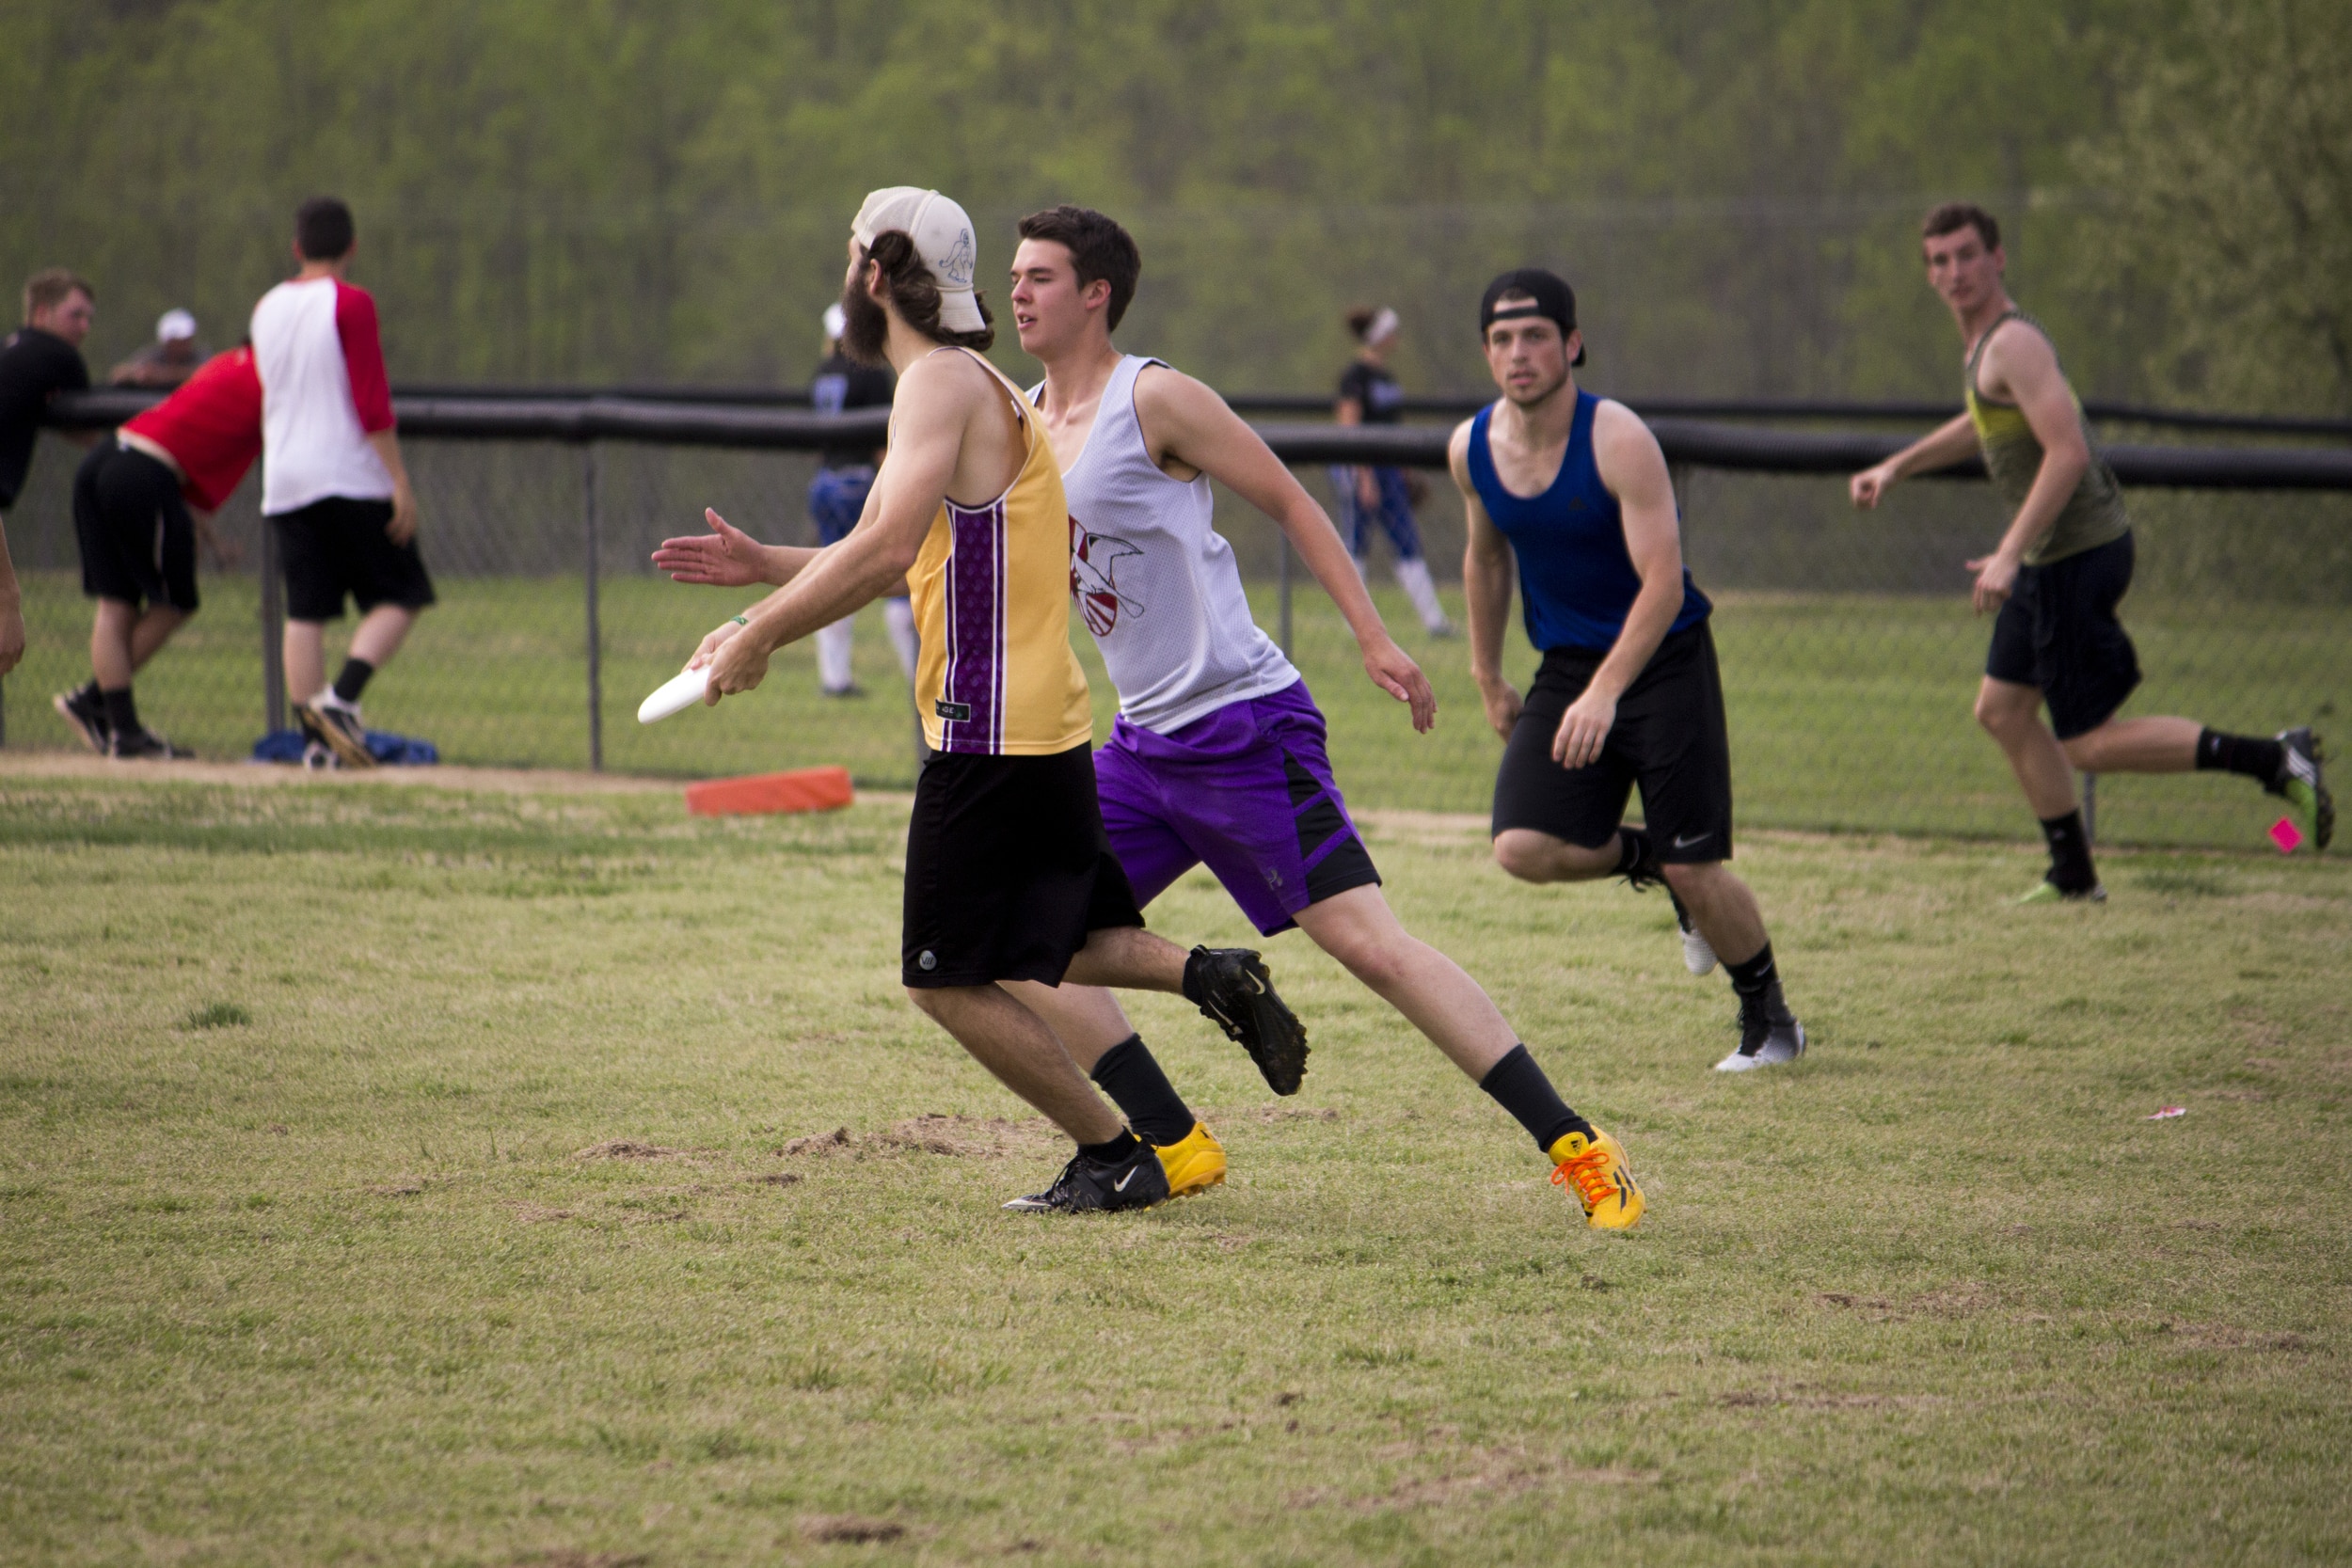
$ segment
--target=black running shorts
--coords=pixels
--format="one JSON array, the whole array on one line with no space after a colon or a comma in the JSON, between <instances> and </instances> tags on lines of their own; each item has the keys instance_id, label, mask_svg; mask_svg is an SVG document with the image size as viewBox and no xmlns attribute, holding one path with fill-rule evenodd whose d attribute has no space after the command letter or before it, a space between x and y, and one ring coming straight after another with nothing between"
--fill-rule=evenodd
<instances>
[{"instance_id":1,"label":"black running shorts","mask_svg":"<svg viewBox=\"0 0 2352 1568\"><path fill-rule=\"evenodd\" d=\"M1638 785L1659 861L1668 863L1705 863L1731 859L1733 816L1727 736L1719 671L1708 622L1668 636L1619 702L1615 721L1597 760L1580 768L1564 768L1550 753L1561 720L1607 656L1601 652L1565 648L1547 651L1509 738L1496 784L1491 832L1531 829L1589 849L1608 844L1622 821L1631 791Z\"/></svg>"},{"instance_id":2,"label":"black running shorts","mask_svg":"<svg viewBox=\"0 0 2352 1568\"><path fill-rule=\"evenodd\" d=\"M1996 616L1985 668L1990 678L2041 689L2057 736L2064 741L2095 729L2111 718L2142 679L2134 645L2117 615L2117 607L2130 586L2135 558L2134 537L2128 532L2107 543L2043 565L2022 567L2011 594Z\"/></svg>"},{"instance_id":3,"label":"black running shorts","mask_svg":"<svg viewBox=\"0 0 2352 1568\"><path fill-rule=\"evenodd\" d=\"M902 983L919 989L979 986L1002 980L1032 980L1057 986L1092 930L1144 925L1130 882L1111 850L1100 813L1091 749L1085 745L1050 756L1010 756L931 752L918 773L906 857L902 945Z\"/></svg>"},{"instance_id":4,"label":"black running shorts","mask_svg":"<svg viewBox=\"0 0 2352 1568\"><path fill-rule=\"evenodd\" d=\"M394 513L389 500L330 497L267 519L277 535L287 592L287 616L295 621L324 622L341 619L347 594L364 613L384 603L419 610L436 602L436 594L413 537L405 546L393 545L385 531Z\"/></svg>"},{"instance_id":5,"label":"black running shorts","mask_svg":"<svg viewBox=\"0 0 2352 1568\"><path fill-rule=\"evenodd\" d=\"M148 453L121 446L111 434L90 451L77 470L72 488L73 520L86 595L140 605L147 602L193 613L198 608L195 528L177 479L168 467Z\"/></svg>"}]
</instances>

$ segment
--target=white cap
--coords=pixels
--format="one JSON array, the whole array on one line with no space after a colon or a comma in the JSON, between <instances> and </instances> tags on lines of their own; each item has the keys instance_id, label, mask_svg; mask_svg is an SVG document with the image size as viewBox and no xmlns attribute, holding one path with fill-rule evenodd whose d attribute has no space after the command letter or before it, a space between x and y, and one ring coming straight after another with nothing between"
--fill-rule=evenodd
<instances>
[{"instance_id":1,"label":"white cap","mask_svg":"<svg viewBox=\"0 0 2352 1568\"><path fill-rule=\"evenodd\" d=\"M828 341L837 341L842 338L846 330L846 314L841 305L836 302L827 306L822 315L823 333Z\"/></svg>"},{"instance_id":2,"label":"white cap","mask_svg":"<svg viewBox=\"0 0 2352 1568\"><path fill-rule=\"evenodd\" d=\"M1399 329L1400 322L1396 311L1392 308L1382 307L1364 330L1363 341L1370 345L1378 345L1394 337Z\"/></svg>"},{"instance_id":3,"label":"white cap","mask_svg":"<svg viewBox=\"0 0 2352 1568\"><path fill-rule=\"evenodd\" d=\"M165 312L156 323L156 336L159 342L195 338L198 330L197 321L187 309L175 308Z\"/></svg>"},{"instance_id":4,"label":"white cap","mask_svg":"<svg viewBox=\"0 0 2352 1568\"><path fill-rule=\"evenodd\" d=\"M880 233L895 230L906 232L938 285L941 294L941 325L949 331L977 332L986 326L973 291L977 245L969 217L959 204L936 191L909 186L878 189L866 197L853 223L853 236L861 246L869 249Z\"/></svg>"}]
</instances>

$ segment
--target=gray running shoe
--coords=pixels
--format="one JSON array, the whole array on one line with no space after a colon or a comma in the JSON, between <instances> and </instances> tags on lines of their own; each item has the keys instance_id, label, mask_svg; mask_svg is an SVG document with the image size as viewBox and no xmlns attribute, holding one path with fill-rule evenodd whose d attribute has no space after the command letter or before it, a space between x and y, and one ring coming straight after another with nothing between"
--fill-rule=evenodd
<instances>
[{"instance_id":1,"label":"gray running shoe","mask_svg":"<svg viewBox=\"0 0 2352 1568\"><path fill-rule=\"evenodd\" d=\"M297 705L294 711L307 737L326 745L346 768L364 768L376 767L375 759L368 748L359 708L336 697L331 688L306 703Z\"/></svg>"},{"instance_id":2,"label":"gray running shoe","mask_svg":"<svg viewBox=\"0 0 2352 1568\"><path fill-rule=\"evenodd\" d=\"M2332 799L2325 782L2323 743L2308 725L2281 732L2276 736L2284 752L2279 775L2266 787L2269 793L2285 798L2311 816L2313 848L2324 851L2331 842L2335 816Z\"/></svg>"},{"instance_id":3,"label":"gray running shoe","mask_svg":"<svg viewBox=\"0 0 2352 1568\"><path fill-rule=\"evenodd\" d=\"M1793 1062L1804 1053L1807 1040L1803 1027L1787 1006L1778 983L1772 984L1761 999L1741 999L1740 1018L1741 1046L1714 1066L1719 1072L1740 1072Z\"/></svg>"},{"instance_id":4,"label":"gray running shoe","mask_svg":"<svg viewBox=\"0 0 2352 1568\"><path fill-rule=\"evenodd\" d=\"M1703 976L1717 968L1718 957L1704 935L1700 933L1683 903L1669 886L1668 891L1680 932L1686 967L1693 976Z\"/></svg>"}]
</instances>

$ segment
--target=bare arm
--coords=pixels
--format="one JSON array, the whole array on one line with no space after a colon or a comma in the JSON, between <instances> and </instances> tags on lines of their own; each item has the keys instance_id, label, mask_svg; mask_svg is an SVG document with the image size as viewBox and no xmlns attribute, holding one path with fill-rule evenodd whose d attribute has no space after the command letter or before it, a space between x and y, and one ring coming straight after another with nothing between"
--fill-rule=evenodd
<instances>
[{"instance_id":1,"label":"bare arm","mask_svg":"<svg viewBox=\"0 0 2352 1568\"><path fill-rule=\"evenodd\" d=\"M1470 477L1468 460L1470 421L1464 421L1453 434L1449 445L1449 467L1466 506L1466 544L1464 574L1471 668L1490 726L1507 739L1522 705L1521 694L1507 682L1501 669L1513 582L1513 559L1508 542L1486 515Z\"/></svg>"},{"instance_id":2,"label":"bare arm","mask_svg":"<svg viewBox=\"0 0 2352 1568\"><path fill-rule=\"evenodd\" d=\"M684 583L735 587L764 583L784 586L814 560L818 551L810 547L764 545L729 524L713 510L706 508L705 518L711 532L665 539L650 558L657 569L669 573L673 580Z\"/></svg>"},{"instance_id":3,"label":"bare arm","mask_svg":"<svg viewBox=\"0 0 2352 1568\"><path fill-rule=\"evenodd\" d=\"M1966 563L1979 576L1972 597L1979 613L1991 613L2010 594L2024 556L2051 530L2090 464L2090 452L2071 389L2047 340L2028 326L2000 328L1983 355L1983 371L1988 390L2004 394L2022 410L2044 454L2029 493L1994 553Z\"/></svg>"},{"instance_id":4,"label":"bare arm","mask_svg":"<svg viewBox=\"0 0 2352 1568\"><path fill-rule=\"evenodd\" d=\"M1855 507L1873 509L1889 488L1905 478L1952 466L1977 453L1978 444L1971 420L1964 412L1883 462L1851 477L1849 494Z\"/></svg>"},{"instance_id":5,"label":"bare arm","mask_svg":"<svg viewBox=\"0 0 2352 1568\"><path fill-rule=\"evenodd\" d=\"M26 635L22 613L21 592L8 548L4 524L0 524L0 676L6 676L20 661L26 648Z\"/></svg>"},{"instance_id":6,"label":"bare arm","mask_svg":"<svg viewBox=\"0 0 2352 1568\"><path fill-rule=\"evenodd\" d=\"M1208 474L1276 520L1311 572L1335 601L1358 642L1367 675L1391 696L1410 705L1415 730L1426 732L1434 722L1435 698L1424 674L1390 636L1330 519L1260 436L1214 390L1170 368L1152 365L1138 375L1135 395L1138 417L1154 462Z\"/></svg>"},{"instance_id":7,"label":"bare arm","mask_svg":"<svg viewBox=\"0 0 2352 1568\"><path fill-rule=\"evenodd\" d=\"M394 545L405 546L415 538L420 520L417 501L403 458L396 430L387 429L367 434L365 437L391 477L394 485L393 505L395 514L386 529L387 535Z\"/></svg>"},{"instance_id":8,"label":"bare arm","mask_svg":"<svg viewBox=\"0 0 2352 1568\"><path fill-rule=\"evenodd\" d=\"M1553 755L1565 768L1575 768L1596 761L1613 724L1618 698L1647 665L1678 612L1683 598L1683 576L1677 516L1668 468L1654 436L1629 408L1603 400L1595 417L1593 437L1597 472L1619 503L1627 550L1642 585L1610 652L1564 717L1553 742Z\"/></svg>"}]
</instances>

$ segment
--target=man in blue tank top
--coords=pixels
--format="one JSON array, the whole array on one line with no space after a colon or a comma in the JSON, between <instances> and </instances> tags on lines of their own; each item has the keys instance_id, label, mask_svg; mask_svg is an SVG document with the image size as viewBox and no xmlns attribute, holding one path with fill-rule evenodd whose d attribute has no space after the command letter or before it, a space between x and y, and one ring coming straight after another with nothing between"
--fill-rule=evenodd
<instances>
[{"instance_id":1,"label":"man in blue tank top","mask_svg":"<svg viewBox=\"0 0 2352 1568\"><path fill-rule=\"evenodd\" d=\"M1735 1072L1793 1061L1804 1050L1805 1033L1784 1001L1770 942L1754 894L1728 868L1734 822L1722 689L1708 619L1711 607L1682 566L1677 509L1658 441L1630 409L1578 389L1571 370L1584 359L1572 290L1550 272L1524 268L1495 278L1480 304L1481 341L1502 398L1454 430L1449 463L1467 509L1466 583L1472 664L1489 721L1507 741L1491 816L1496 860L1511 876L1539 883L1623 876L1638 891L1663 879L1674 900L1692 973L1706 974L1721 956L1740 1000L1740 1044L1716 1069ZM1529 639L1544 657L1526 699L1503 678L1500 664L1516 561ZM1629 796L1639 785L1646 826L1621 825Z\"/></svg>"}]
</instances>

